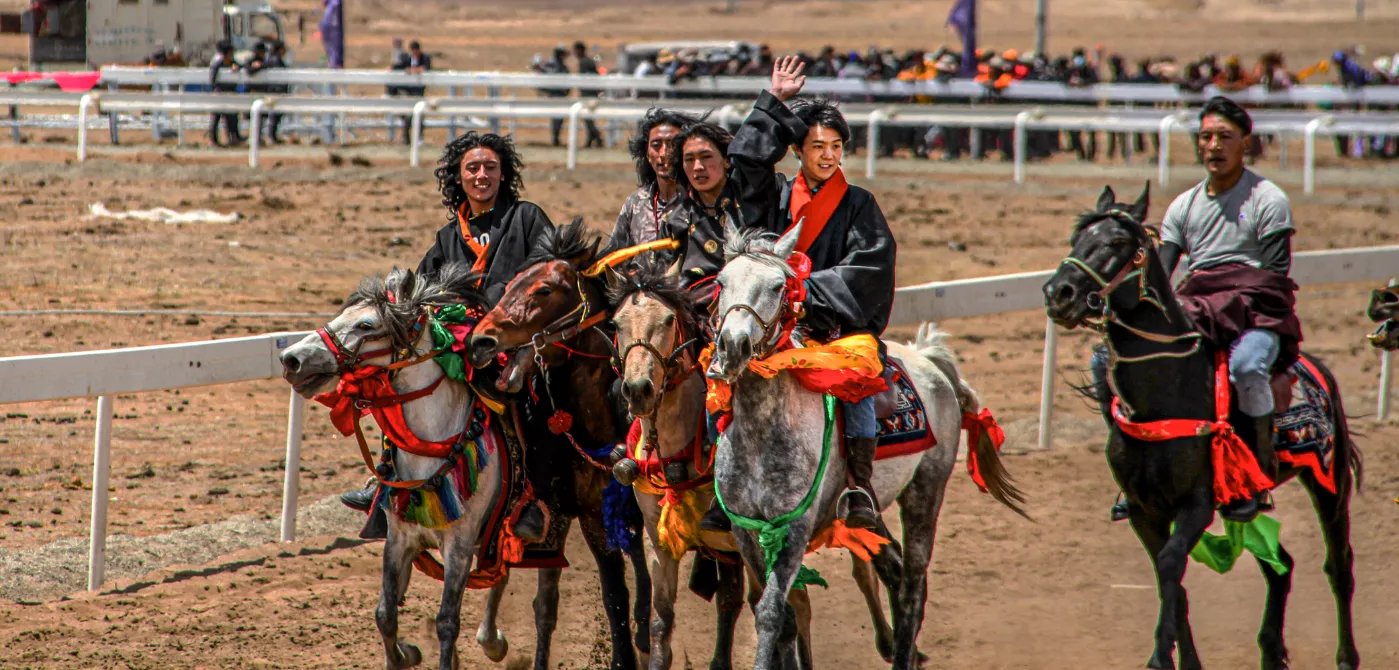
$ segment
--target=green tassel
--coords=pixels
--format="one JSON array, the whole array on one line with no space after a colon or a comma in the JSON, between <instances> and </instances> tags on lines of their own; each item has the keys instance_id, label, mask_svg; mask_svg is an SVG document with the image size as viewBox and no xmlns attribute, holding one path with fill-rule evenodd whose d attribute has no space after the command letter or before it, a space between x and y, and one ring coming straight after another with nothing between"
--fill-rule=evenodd
<instances>
[{"instance_id":1,"label":"green tassel","mask_svg":"<svg viewBox=\"0 0 1399 670\"><path fill-rule=\"evenodd\" d=\"M808 567L803 564L799 569L793 584L793 589L801 589L805 590L808 585L814 585L829 588L828 584L817 570Z\"/></svg>"}]
</instances>

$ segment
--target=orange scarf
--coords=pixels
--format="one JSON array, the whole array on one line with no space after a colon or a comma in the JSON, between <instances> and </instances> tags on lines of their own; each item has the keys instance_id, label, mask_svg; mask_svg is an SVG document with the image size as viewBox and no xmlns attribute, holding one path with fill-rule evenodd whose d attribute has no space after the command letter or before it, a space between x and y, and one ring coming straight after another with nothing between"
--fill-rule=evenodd
<instances>
[{"instance_id":1,"label":"orange scarf","mask_svg":"<svg viewBox=\"0 0 1399 670\"><path fill-rule=\"evenodd\" d=\"M461 235L466 243L476 256L472 266L472 271L478 275L484 273L490 244L483 245L476 241L470 233L468 211L468 203L463 203L458 210L458 218Z\"/></svg>"},{"instance_id":2,"label":"orange scarf","mask_svg":"<svg viewBox=\"0 0 1399 670\"><path fill-rule=\"evenodd\" d=\"M796 250L805 253L818 237L848 191L848 185L839 167L814 196L806 181L804 172L800 172L793 184L789 207L791 226L802 224L797 244Z\"/></svg>"}]
</instances>

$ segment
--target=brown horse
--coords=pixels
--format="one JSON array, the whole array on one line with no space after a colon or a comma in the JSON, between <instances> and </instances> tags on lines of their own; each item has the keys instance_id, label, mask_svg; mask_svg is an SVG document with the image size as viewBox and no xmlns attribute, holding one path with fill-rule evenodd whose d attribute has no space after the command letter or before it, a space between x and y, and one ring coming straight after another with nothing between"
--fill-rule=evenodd
<instances>
[{"instance_id":1,"label":"brown horse","mask_svg":"<svg viewBox=\"0 0 1399 670\"><path fill-rule=\"evenodd\" d=\"M494 390L523 398L527 462L534 491L552 514L577 519L598 566L606 614L610 625L613 669L636 667L628 610L629 599L623 552L608 548L608 527L604 526L604 491L612 481L609 451L625 437L625 415L611 397L616 376L610 364L610 337L597 328L608 318L601 282L583 277L581 271L594 261L600 241L579 220L547 233L538 253L527 260L527 267L510 282L496 307L477 324L468 343L471 364L479 369L499 359L502 365ZM534 605L537 629L536 670L547 670L549 641L557 619L559 569L541 570L539 590ZM629 554L636 572L637 593L635 618L642 622L649 616L651 585L638 538ZM645 626L638 626L634 645L644 653L650 652ZM493 590L486 617L493 619L500 594ZM483 622L481 631L489 635L494 623ZM616 544L617 527L611 526Z\"/></svg>"}]
</instances>

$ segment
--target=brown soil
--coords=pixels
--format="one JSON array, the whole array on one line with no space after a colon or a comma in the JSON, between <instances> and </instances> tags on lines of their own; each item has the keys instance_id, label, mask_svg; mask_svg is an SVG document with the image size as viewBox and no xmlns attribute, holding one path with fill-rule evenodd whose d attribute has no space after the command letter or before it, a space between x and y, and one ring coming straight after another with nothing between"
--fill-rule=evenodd
<instances>
[{"instance_id":1,"label":"brown soil","mask_svg":"<svg viewBox=\"0 0 1399 670\"><path fill-rule=\"evenodd\" d=\"M46 601L0 612L1 667L372 667L381 659L371 611L377 596L380 545L336 546L335 535L354 536L353 517L334 516L332 501L298 545L272 545L280 502L287 388L278 380L117 397L109 531L146 540L114 540L106 595L83 593L94 400L6 405L0 426L0 562L63 557L52 571L9 571L0 588L8 598ZM87 308L178 309L319 313L331 312L360 276L416 263L443 218L428 169L410 170L396 148L354 148L370 165L332 164L321 149L268 151L263 171L249 172L240 153L103 149L98 160L72 165L67 147L9 148L0 179L0 310ZM1101 456L1102 424L1064 382L1056 386L1056 450L1034 453L1043 316L1028 312L947 322L969 377L1010 430L1009 466L1031 496L1032 525L995 506L958 474L944 510L921 645L941 668L1138 668L1150 650L1156 603L1149 563L1128 528L1104 520L1115 489ZM952 167L894 160L871 185L899 237L899 284L1045 269L1061 259L1072 218L1110 181L1125 197L1150 170L1088 167L1061 160L1032 171L1031 183L1017 187L993 167ZM1369 493L1354 502L1357 636L1368 668L1399 665L1390 604L1398 597L1392 495L1399 486L1399 458L1385 448L1399 427L1373 421L1378 358L1363 341L1365 285L1306 288L1299 299L1310 347L1336 370L1367 454ZM509 10L452 4L432 26L409 28L421 4L395 4L367 24L352 20L352 65L365 65L393 33L417 37L449 54L442 67L516 68L560 39L599 41L694 36L693 22L666 22L678 5L602 6L570 15L546 8ZM1303 63L1341 44L1395 35L1393 19L1353 25L1301 1L1270 5L1268 21L1243 22L1234 10L1206 3L1205 12L1158 9L1144 22L1136 2L1066 5L1052 35L1056 43L1105 41L1131 55L1192 54L1230 43L1247 55L1284 43ZM317 318L61 317L0 317L8 356L175 342L316 327ZM769 39L779 50L864 34L901 47L953 39L939 32L947 6L881 1L812 5L845 31L784 28L792 3L743 4L740 17L702 14L711 35ZM1382 173L1339 170L1321 177L1316 195L1302 196L1295 171L1279 172L1293 197L1300 250L1393 244L1394 184ZM1287 632L1295 668L1326 667L1334 652L1334 620L1318 528L1300 486L1281 490L1278 515L1298 566ZM1211 667L1252 667L1264 582L1253 574L1222 577L1194 568L1189 576L1196 638ZM564 171L559 152L530 148L527 195L559 221L576 214L604 228L633 184L625 157L609 152L587 154L583 170ZM832 589L815 592L817 656L824 667L877 667L864 607L839 555L827 552L810 559L831 578ZM572 547L554 656L560 667L591 667L605 641L594 570L581 547ZM304 430L302 508L364 481L356 453L313 405ZM160 206L240 212L238 223L176 226L84 218L98 200L114 211ZM713 637L712 608L685 594L678 613L677 659L704 666ZM411 589L402 629L432 660L436 586L419 578ZM501 621L520 655L532 652L531 574L518 572ZM987 45L1027 45L1030 17L1004 3L986 3ZM1081 381L1090 338L1071 332L1061 338L1059 377ZM219 545L201 528L233 518L242 544ZM1153 196L1156 213L1195 177L1187 172ZM752 655L752 618L740 620L739 664ZM462 635L466 667L490 667L473 647L469 627ZM483 598L472 593L464 606L470 620ZM0 52L17 55L23 45L2 38ZM180 566L208 568L206 576L178 572Z\"/></svg>"}]
</instances>

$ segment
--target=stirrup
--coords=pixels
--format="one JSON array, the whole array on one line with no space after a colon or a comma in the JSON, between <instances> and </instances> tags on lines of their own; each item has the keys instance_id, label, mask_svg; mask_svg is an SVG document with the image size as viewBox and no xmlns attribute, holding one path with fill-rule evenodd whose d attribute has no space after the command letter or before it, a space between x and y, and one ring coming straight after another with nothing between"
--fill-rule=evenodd
<instances>
[{"instance_id":1,"label":"stirrup","mask_svg":"<svg viewBox=\"0 0 1399 670\"><path fill-rule=\"evenodd\" d=\"M873 495L862 487L854 486L845 489L838 498L836 504L837 518L842 519L846 519L851 508L848 497L857 494L863 497L869 501L869 507L873 512L873 516L879 516L880 511ZM841 507L842 503L846 504L843 511Z\"/></svg>"}]
</instances>

